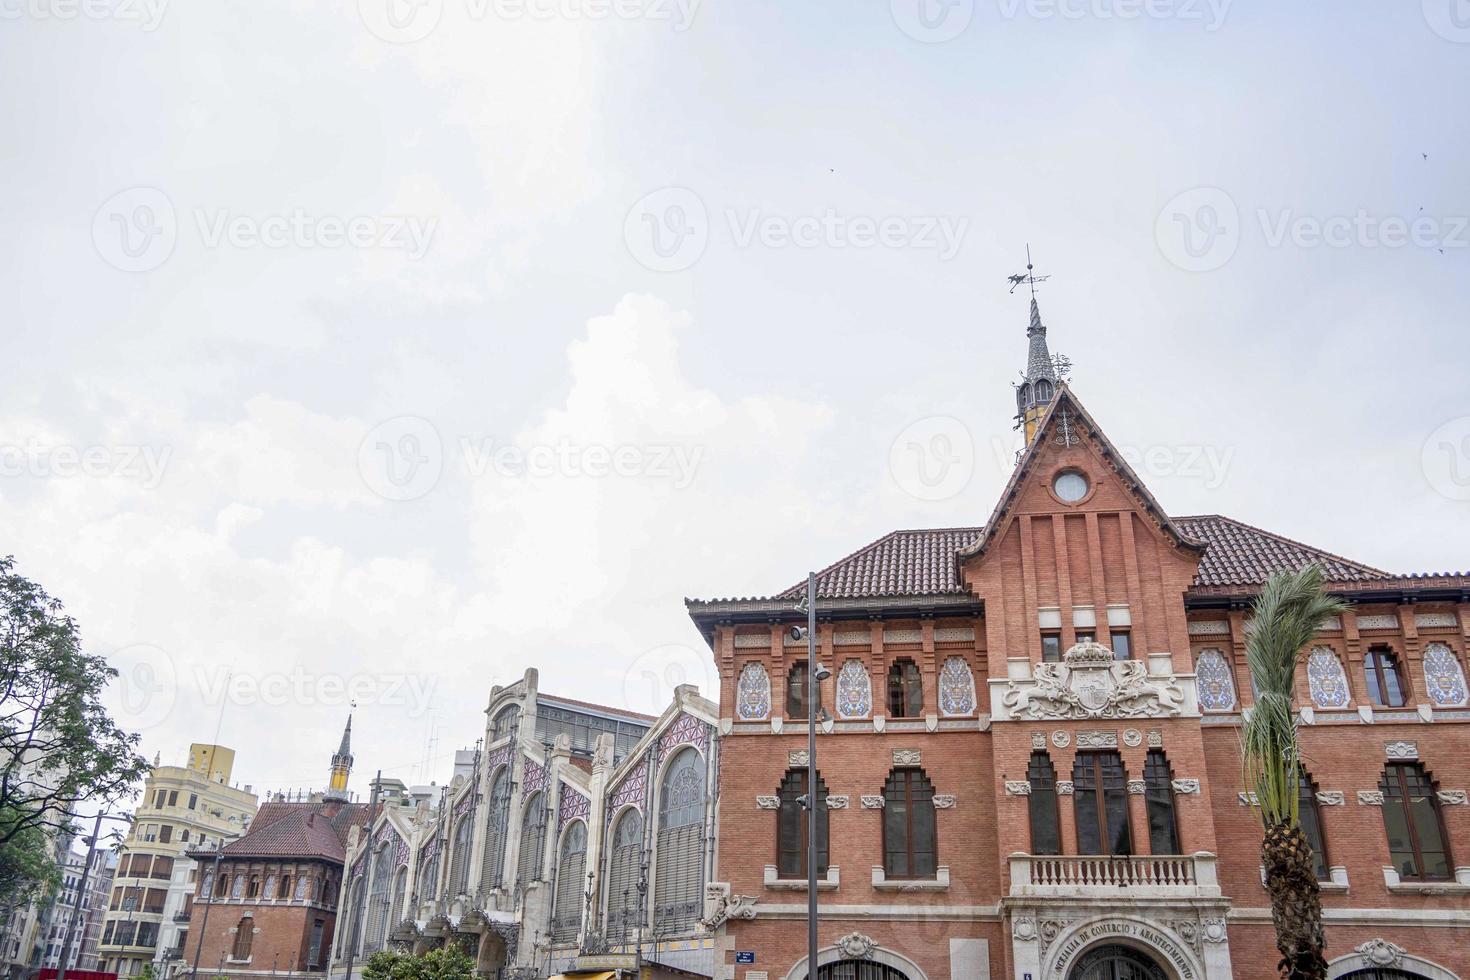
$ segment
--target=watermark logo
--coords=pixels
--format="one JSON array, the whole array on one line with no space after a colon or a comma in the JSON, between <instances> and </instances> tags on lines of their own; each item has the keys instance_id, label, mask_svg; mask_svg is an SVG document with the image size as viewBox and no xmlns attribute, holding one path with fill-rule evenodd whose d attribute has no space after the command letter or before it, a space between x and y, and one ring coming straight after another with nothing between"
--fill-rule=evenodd
<instances>
[{"instance_id":1,"label":"watermark logo","mask_svg":"<svg viewBox=\"0 0 1470 980\"><path fill-rule=\"evenodd\" d=\"M263 673L239 672L218 666L209 668L195 667L193 679L205 702L211 705L228 704L243 707L340 707L369 704L402 709L409 718L421 717L431 708L437 684L435 676L407 673L354 674L316 673L297 665L288 671Z\"/></svg>"},{"instance_id":2,"label":"watermark logo","mask_svg":"<svg viewBox=\"0 0 1470 980\"><path fill-rule=\"evenodd\" d=\"M1426 22L1434 33L1447 40L1457 43L1470 43L1470 0L1422 0L1422 11Z\"/></svg>"},{"instance_id":3,"label":"watermark logo","mask_svg":"<svg viewBox=\"0 0 1470 980\"><path fill-rule=\"evenodd\" d=\"M1220 188L1207 187L1188 190L1172 198L1159 213L1155 226L1155 241L1166 259L1179 268L1193 272L1213 271L1222 267L1233 257L1239 244L1241 231L1238 210L1232 197Z\"/></svg>"},{"instance_id":4,"label":"watermark logo","mask_svg":"<svg viewBox=\"0 0 1470 980\"><path fill-rule=\"evenodd\" d=\"M624 676L623 703L629 710L656 716L668 707L680 685L691 684L696 686L702 696L711 700L718 700L719 681L710 655L679 644L669 644L650 649L640 654L629 666Z\"/></svg>"},{"instance_id":5,"label":"watermark logo","mask_svg":"<svg viewBox=\"0 0 1470 980\"><path fill-rule=\"evenodd\" d=\"M935 251L940 261L949 261L959 253L969 226L969 218L961 216L927 215L844 216L830 208L819 214L789 215L768 213L757 207L743 210L727 209L724 213L736 247L745 248L755 245L775 249L791 247L806 249L867 249L876 247Z\"/></svg>"},{"instance_id":6,"label":"watermark logo","mask_svg":"<svg viewBox=\"0 0 1470 980\"><path fill-rule=\"evenodd\" d=\"M128 24L137 24L143 32L154 32L161 23L167 8L168 0L0 0L0 20L73 21L81 20L100 21L112 21Z\"/></svg>"},{"instance_id":7,"label":"watermark logo","mask_svg":"<svg viewBox=\"0 0 1470 980\"><path fill-rule=\"evenodd\" d=\"M906 36L923 43L942 43L956 38L968 28L974 16L974 0L890 0L890 11L895 24Z\"/></svg>"},{"instance_id":8,"label":"watermark logo","mask_svg":"<svg viewBox=\"0 0 1470 980\"><path fill-rule=\"evenodd\" d=\"M630 252L639 263L654 272L675 272L689 269L703 255L709 239L709 220L703 201L694 191L681 187L666 187L644 196L629 210L624 222L624 240Z\"/></svg>"},{"instance_id":9,"label":"watermark logo","mask_svg":"<svg viewBox=\"0 0 1470 980\"><path fill-rule=\"evenodd\" d=\"M1362 208L1350 215L1317 216L1297 213L1289 208L1274 214L1262 208L1257 213L1266 245L1275 249L1290 244L1298 248L1383 248L1394 249L1410 246L1423 249L1460 249L1470 246L1470 216L1440 216L1421 213L1411 218L1399 215L1375 215Z\"/></svg>"},{"instance_id":10,"label":"watermark logo","mask_svg":"<svg viewBox=\"0 0 1470 980\"><path fill-rule=\"evenodd\" d=\"M686 489L693 483L706 448L700 445L664 444L580 444L564 438L554 444L546 443L523 446L512 443L497 444L493 437L476 440L461 437L460 448L467 474L475 479L491 473L502 479L542 479L555 477L588 478L638 478L667 481L677 490Z\"/></svg>"},{"instance_id":11,"label":"watermark logo","mask_svg":"<svg viewBox=\"0 0 1470 980\"><path fill-rule=\"evenodd\" d=\"M1021 16L1042 20L1057 19L1075 21L1087 19L1100 21L1150 19L1202 24L1205 32L1213 32L1223 25L1232 0L999 0L1001 15L1008 20Z\"/></svg>"},{"instance_id":12,"label":"watermark logo","mask_svg":"<svg viewBox=\"0 0 1470 980\"><path fill-rule=\"evenodd\" d=\"M1421 458L1422 470L1429 485L1437 492L1448 499L1458 501L1470 501L1470 416L1463 416L1451 420L1438 427L1423 443Z\"/></svg>"},{"instance_id":13,"label":"watermark logo","mask_svg":"<svg viewBox=\"0 0 1470 980\"><path fill-rule=\"evenodd\" d=\"M408 44L423 40L437 28L443 13L443 0L358 0L359 17L368 31L381 40L395 44Z\"/></svg>"},{"instance_id":14,"label":"watermark logo","mask_svg":"<svg viewBox=\"0 0 1470 980\"><path fill-rule=\"evenodd\" d=\"M917 499L933 502L952 498L964 490L973 476L975 461L974 443L969 429L958 419L948 416L931 416L912 423L899 433L890 447L889 470L899 487Z\"/></svg>"},{"instance_id":15,"label":"watermark logo","mask_svg":"<svg viewBox=\"0 0 1470 980\"><path fill-rule=\"evenodd\" d=\"M415 416L398 416L379 424L368 433L359 446L358 467L365 484L376 494L390 501L408 501L423 497L437 485L443 466L443 448L437 429L428 420Z\"/></svg>"},{"instance_id":16,"label":"watermark logo","mask_svg":"<svg viewBox=\"0 0 1470 980\"><path fill-rule=\"evenodd\" d=\"M124 272L146 272L158 268L172 255L178 238L178 223L172 202L164 192L154 187L139 186L123 190L112 196L99 207L92 221L92 238L99 255L112 266Z\"/></svg>"},{"instance_id":17,"label":"watermark logo","mask_svg":"<svg viewBox=\"0 0 1470 980\"><path fill-rule=\"evenodd\" d=\"M173 659L165 650L150 644L134 644L115 650L107 659L111 666L118 672L106 689L104 700L111 716L121 729L134 732L146 731L164 722L170 715L177 701L178 691L178 673Z\"/></svg>"},{"instance_id":18,"label":"watermark logo","mask_svg":"<svg viewBox=\"0 0 1470 980\"><path fill-rule=\"evenodd\" d=\"M0 477L69 478L79 476L95 479L118 477L138 481L144 489L153 490L161 483L172 452L172 447L140 445L113 446L95 445L83 447L68 444L54 445L33 439L22 445L0 445Z\"/></svg>"}]
</instances>

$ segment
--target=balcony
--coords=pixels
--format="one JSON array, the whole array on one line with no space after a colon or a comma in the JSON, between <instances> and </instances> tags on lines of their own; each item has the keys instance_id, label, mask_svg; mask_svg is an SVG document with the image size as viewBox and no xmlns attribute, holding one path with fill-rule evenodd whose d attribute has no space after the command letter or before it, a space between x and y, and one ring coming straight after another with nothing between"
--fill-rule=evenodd
<instances>
[{"instance_id":1,"label":"balcony","mask_svg":"<svg viewBox=\"0 0 1470 980\"><path fill-rule=\"evenodd\" d=\"M1135 899L1158 898L1219 898L1221 894L1217 877L1216 856L1206 851L1189 855L1110 856L1072 855L1056 856L1013 853L1010 857L1010 898L1118 898Z\"/></svg>"}]
</instances>

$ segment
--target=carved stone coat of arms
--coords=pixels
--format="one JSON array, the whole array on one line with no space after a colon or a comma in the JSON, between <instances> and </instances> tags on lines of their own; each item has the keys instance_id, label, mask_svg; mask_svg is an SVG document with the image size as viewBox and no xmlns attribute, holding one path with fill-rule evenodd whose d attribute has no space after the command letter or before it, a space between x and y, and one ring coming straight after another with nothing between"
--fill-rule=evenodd
<instances>
[{"instance_id":1,"label":"carved stone coat of arms","mask_svg":"<svg viewBox=\"0 0 1470 980\"><path fill-rule=\"evenodd\" d=\"M1117 661L1107 647L1095 642L1084 642L1069 648L1062 662L1034 664L1032 680L1010 680L1001 696L1001 703L1013 717L1032 719L1076 719L1162 717L1179 715L1184 707L1185 693L1172 676L1150 676L1144 663L1136 660Z\"/></svg>"}]
</instances>

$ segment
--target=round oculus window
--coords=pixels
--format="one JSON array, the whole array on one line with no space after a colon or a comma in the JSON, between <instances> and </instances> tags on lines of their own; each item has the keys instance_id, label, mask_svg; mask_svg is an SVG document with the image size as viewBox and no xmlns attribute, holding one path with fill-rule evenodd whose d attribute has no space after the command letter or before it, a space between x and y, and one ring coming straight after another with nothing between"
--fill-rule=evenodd
<instances>
[{"instance_id":1,"label":"round oculus window","mask_svg":"<svg viewBox=\"0 0 1470 980\"><path fill-rule=\"evenodd\" d=\"M1069 503L1075 503L1085 497L1089 491L1090 487L1088 480L1082 473L1074 470L1069 470L1058 474L1055 478L1052 486L1055 494L1060 500Z\"/></svg>"}]
</instances>

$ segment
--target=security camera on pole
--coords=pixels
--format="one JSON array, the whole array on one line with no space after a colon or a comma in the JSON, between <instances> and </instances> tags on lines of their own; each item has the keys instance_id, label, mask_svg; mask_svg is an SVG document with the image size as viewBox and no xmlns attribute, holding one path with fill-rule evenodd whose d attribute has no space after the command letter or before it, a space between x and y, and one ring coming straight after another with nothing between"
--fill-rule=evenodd
<instances>
[{"instance_id":1,"label":"security camera on pole","mask_svg":"<svg viewBox=\"0 0 1470 980\"><path fill-rule=\"evenodd\" d=\"M809 572L805 598L796 606L807 613L807 627L793 626L789 634L796 640L806 639L808 652L808 675L805 694L808 717L808 742L806 792L799 801L806 810L808 824L806 857L808 904L808 936L807 979L812 980L816 978L818 909L817 896L817 807L821 802L815 791L817 776L817 758L816 735L818 719L817 703L820 683L831 676L830 670L817 662L816 643L816 574ZM827 713L822 708L821 718L826 721Z\"/></svg>"}]
</instances>

